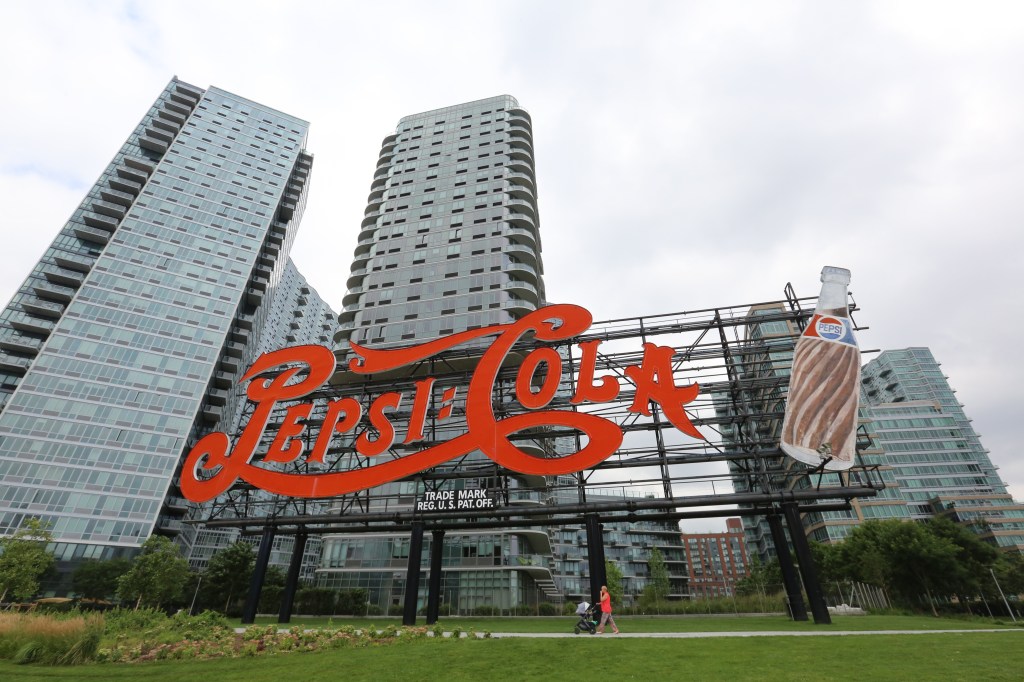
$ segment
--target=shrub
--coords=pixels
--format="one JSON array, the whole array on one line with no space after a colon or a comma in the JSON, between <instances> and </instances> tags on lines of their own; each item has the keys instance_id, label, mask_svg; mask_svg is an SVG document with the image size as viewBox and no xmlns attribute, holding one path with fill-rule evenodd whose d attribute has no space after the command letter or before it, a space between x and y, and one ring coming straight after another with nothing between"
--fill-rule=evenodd
<instances>
[{"instance_id":1,"label":"shrub","mask_svg":"<svg viewBox=\"0 0 1024 682\"><path fill-rule=\"evenodd\" d=\"M556 605L551 603L546 602L539 605L539 615L544 616L553 616L557 615L558 611Z\"/></svg>"},{"instance_id":2,"label":"shrub","mask_svg":"<svg viewBox=\"0 0 1024 682\"><path fill-rule=\"evenodd\" d=\"M492 616L496 615L497 610L494 606L488 605L481 605L474 608L472 612L473 616Z\"/></svg>"}]
</instances>

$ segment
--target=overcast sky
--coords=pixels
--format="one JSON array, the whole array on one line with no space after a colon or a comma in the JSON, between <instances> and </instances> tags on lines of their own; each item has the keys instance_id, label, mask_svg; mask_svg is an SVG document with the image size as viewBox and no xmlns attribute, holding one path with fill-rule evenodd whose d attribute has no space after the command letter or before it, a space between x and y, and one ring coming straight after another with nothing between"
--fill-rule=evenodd
<instances>
[{"instance_id":1,"label":"overcast sky","mask_svg":"<svg viewBox=\"0 0 1024 682\"><path fill-rule=\"evenodd\" d=\"M315 156L309 202L292 255L307 280L338 309L381 141L404 115L503 93L514 95L532 114L548 299L588 307L598 320L779 299L787 281L802 295L817 294L819 269L825 264L850 268L864 350L930 346L1016 498L1024 500L1024 461L1019 454L1022 351L1013 345L1024 331L1019 294L1024 214L1024 4L1017 2L493 2L138 2L37 1L2 4L0 54L0 203L4 208L0 300L6 302L171 76L204 88L214 85L312 121L309 149Z\"/></svg>"}]
</instances>

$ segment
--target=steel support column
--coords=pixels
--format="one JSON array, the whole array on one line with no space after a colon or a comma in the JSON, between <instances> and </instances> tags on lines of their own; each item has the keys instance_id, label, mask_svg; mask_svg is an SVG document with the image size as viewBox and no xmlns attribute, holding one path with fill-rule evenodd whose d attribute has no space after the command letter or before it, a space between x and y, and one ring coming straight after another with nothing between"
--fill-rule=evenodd
<instances>
[{"instance_id":1,"label":"steel support column","mask_svg":"<svg viewBox=\"0 0 1024 682\"><path fill-rule=\"evenodd\" d=\"M416 618L421 567L421 560L424 526L423 521L415 521L412 525L406 581L403 615L403 626L415 626Z\"/></svg>"},{"instance_id":2,"label":"steel support column","mask_svg":"<svg viewBox=\"0 0 1024 682\"><path fill-rule=\"evenodd\" d=\"M242 624L250 624L254 622L269 560L274 537L274 527L269 525L264 528L256 561L250 583L250 587L241 620Z\"/></svg>"},{"instance_id":3,"label":"steel support column","mask_svg":"<svg viewBox=\"0 0 1024 682\"><path fill-rule=\"evenodd\" d=\"M443 547L445 530L433 530L430 560L430 570L426 619L426 625L432 625L437 622L439 613L439 604L441 592Z\"/></svg>"},{"instance_id":4,"label":"steel support column","mask_svg":"<svg viewBox=\"0 0 1024 682\"><path fill-rule=\"evenodd\" d=\"M790 555L789 546L781 519L777 513L766 515L769 525L781 571L791 616L794 621L807 621L808 617L805 603L803 599L800 581Z\"/></svg>"},{"instance_id":5,"label":"steel support column","mask_svg":"<svg viewBox=\"0 0 1024 682\"><path fill-rule=\"evenodd\" d=\"M600 587L607 584L607 576L606 576L602 526L596 514L588 514L585 518L588 552L588 558L590 582L591 602L596 604L599 600Z\"/></svg>"},{"instance_id":6,"label":"steel support column","mask_svg":"<svg viewBox=\"0 0 1024 682\"><path fill-rule=\"evenodd\" d=\"M282 598L279 614L279 623L289 623L291 616L305 548L308 536L306 532L300 531L295 535L294 546Z\"/></svg>"},{"instance_id":7,"label":"steel support column","mask_svg":"<svg viewBox=\"0 0 1024 682\"><path fill-rule=\"evenodd\" d=\"M815 624L831 624L831 619L829 615L817 573L799 514L798 505L794 502L783 503L783 508L803 582L804 588L807 594Z\"/></svg>"}]
</instances>

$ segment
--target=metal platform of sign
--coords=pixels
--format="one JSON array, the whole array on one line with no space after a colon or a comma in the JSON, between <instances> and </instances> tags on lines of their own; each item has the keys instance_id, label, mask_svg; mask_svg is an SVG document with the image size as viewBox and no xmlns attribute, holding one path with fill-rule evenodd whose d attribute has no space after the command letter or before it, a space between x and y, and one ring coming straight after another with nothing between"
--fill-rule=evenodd
<instances>
[{"instance_id":1,"label":"metal platform of sign","mask_svg":"<svg viewBox=\"0 0 1024 682\"><path fill-rule=\"evenodd\" d=\"M205 502L202 523L211 528L239 528L245 533L299 534L445 531L527 525L547 526L652 518L668 519L753 514L777 518L779 514L846 509L853 498L874 496L884 487L877 467L858 461L843 472L808 466L782 456L779 437L794 345L815 307L816 298L797 298L787 285L785 299L592 323L588 312L574 305L549 306L512 324L473 330L413 347L353 348L342 356L318 346L299 346L263 355L240 385L250 398L241 433L209 435L195 446L182 471L182 490L191 500Z\"/></svg>"}]
</instances>

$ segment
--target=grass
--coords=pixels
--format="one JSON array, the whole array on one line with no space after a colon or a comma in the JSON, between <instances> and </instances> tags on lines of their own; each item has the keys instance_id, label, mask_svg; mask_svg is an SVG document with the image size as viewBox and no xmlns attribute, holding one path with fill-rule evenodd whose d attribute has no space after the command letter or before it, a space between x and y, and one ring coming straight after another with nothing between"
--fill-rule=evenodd
<instances>
[{"instance_id":1,"label":"grass","mask_svg":"<svg viewBox=\"0 0 1024 682\"><path fill-rule=\"evenodd\" d=\"M388 646L335 650L312 654L295 653L271 657L113 665L86 665L73 668L29 667L0 662L0 679L89 681L146 680L176 682L185 679L209 679L221 682L250 682L316 679L372 680L376 682L430 680L577 680L595 677L626 680L849 680L943 680L1019 680L1024 661L1024 633L1012 632L902 635L871 635L821 638L633 639L606 637L583 637L564 639L491 639L461 642L422 640Z\"/></svg>"},{"instance_id":2,"label":"grass","mask_svg":"<svg viewBox=\"0 0 1024 682\"><path fill-rule=\"evenodd\" d=\"M1010 623L1002 624L990 619L935 618L930 616L875 615L855 616L832 616L833 625L815 625L813 621L795 622L784 616L757 616L739 617L668 616L664 617L636 616L616 616L616 622L624 632L702 632L793 631L846 630L941 630L1013 627ZM560 633L571 632L576 620L575 616L555 617L481 617L441 618L438 623L448 632L456 627L464 630L522 633ZM348 625L360 628L400 626L402 621L397 618L365 618L293 617L289 625L307 628ZM275 617L257 618L257 625L271 625L277 622ZM425 618L419 617L416 625L425 625Z\"/></svg>"}]
</instances>

